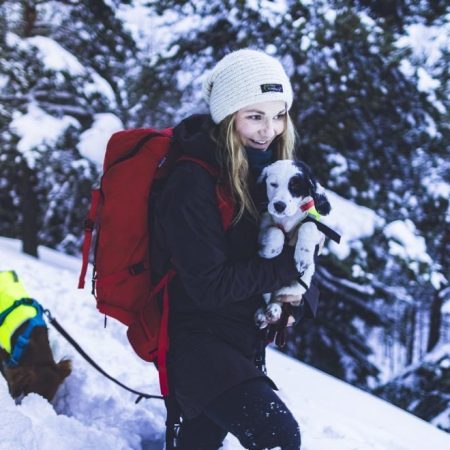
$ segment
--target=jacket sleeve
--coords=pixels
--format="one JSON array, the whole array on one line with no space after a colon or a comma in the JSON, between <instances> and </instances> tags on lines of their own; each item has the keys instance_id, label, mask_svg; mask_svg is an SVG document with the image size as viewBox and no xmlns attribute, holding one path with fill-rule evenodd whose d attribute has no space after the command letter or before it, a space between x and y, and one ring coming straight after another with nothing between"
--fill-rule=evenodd
<instances>
[{"instance_id":1,"label":"jacket sleeve","mask_svg":"<svg viewBox=\"0 0 450 450\"><path fill-rule=\"evenodd\" d=\"M160 199L159 208L160 220L174 265L182 283L188 294L199 307L205 310L219 309L228 303L242 301L254 295L278 289L297 276L292 248L285 248L278 257L271 259L263 259L256 255L248 260L234 261L228 256L225 232L222 225L215 192L215 180L203 168L192 162L186 162L177 167L168 182Z\"/></svg>"}]
</instances>

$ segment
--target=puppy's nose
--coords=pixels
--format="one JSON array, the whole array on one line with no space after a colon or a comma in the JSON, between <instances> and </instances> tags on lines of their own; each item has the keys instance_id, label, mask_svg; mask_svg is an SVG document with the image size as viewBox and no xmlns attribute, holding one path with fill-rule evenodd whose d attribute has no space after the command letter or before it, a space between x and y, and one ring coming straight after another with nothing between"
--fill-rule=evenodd
<instances>
[{"instance_id":1,"label":"puppy's nose","mask_svg":"<svg viewBox=\"0 0 450 450\"><path fill-rule=\"evenodd\" d=\"M286 207L286 204L283 202L279 201L274 203L274 207L276 211L276 212L280 213L284 211Z\"/></svg>"}]
</instances>

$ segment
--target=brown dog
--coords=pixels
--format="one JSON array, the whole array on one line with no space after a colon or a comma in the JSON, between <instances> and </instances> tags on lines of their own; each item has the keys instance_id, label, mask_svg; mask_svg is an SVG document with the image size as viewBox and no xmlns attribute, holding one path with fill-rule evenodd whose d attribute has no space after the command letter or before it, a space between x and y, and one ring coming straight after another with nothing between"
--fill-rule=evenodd
<instances>
[{"instance_id":1,"label":"brown dog","mask_svg":"<svg viewBox=\"0 0 450 450\"><path fill-rule=\"evenodd\" d=\"M48 331L46 327L38 326L33 329L30 336L29 343L17 365L12 366L8 365L9 355L4 349L0 348L0 367L3 375L7 381L10 392L13 398L33 392L38 394L50 401L54 396L58 388L63 381L71 372L71 360L64 359L57 363L55 361L49 344L48 335ZM17 338L27 325L25 322L14 334L12 341L15 345Z\"/></svg>"},{"instance_id":2,"label":"brown dog","mask_svg":"<svg viewBox=\"0 0 450 450\"><path fill-rule=\"evenodd\" d=\"M55 363L48 339L48 331L44 317L44 310L38 302L30 297L15 271L10 271L0 271L0 370L7 382L11 395L15 398L33 392L43 396L50 401L53 397L62 381L71 373L71 360L65 360Z\"/></svg>"}]
</instances>

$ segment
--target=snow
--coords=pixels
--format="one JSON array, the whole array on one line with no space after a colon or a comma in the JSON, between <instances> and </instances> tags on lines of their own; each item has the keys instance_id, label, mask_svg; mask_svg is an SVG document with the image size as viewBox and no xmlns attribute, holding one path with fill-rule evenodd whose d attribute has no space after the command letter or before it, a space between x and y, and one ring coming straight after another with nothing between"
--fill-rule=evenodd
<instances>
[{"instance_id":1,"label":"snow","mask_svg":"<svg viewBox=\"0 0 450 450\"><path fill-rule=\"evenodd\" d=\"M17 405L9 396L5 381L0 376L0 450L68 450L139 449L154 450L163 448L165 412L161 400L144 400L136 405L133 401L135 397L109 381L87 364L63 338L50 326L49 337L56 360L68 356L73 360L73 372L62 386L51 404L36 394L29 394ZM332 377L269 348L267 359L269 374L280 388L279 394L292 410L302 429L303 450L420 450L424 442L429 449L444 449L450 446L450 436L404 411ZM76 289L80 260L39 247L40 260L20 253L20 242L0 237L0 270L16 270L31 294L42 303L95 361L109 373L135 389L158 394L157 374L152 365L144 362L134 355L126 340L125 327L109 319L107 328L103 329L103 317L97 311L90 293ZM242 448L234 437L228 436L225 443L224 450L236 450Z\"/></svg>"},{"instance_id":2,"label":"snow","mask_svg":"<svg viewBox=\"0 0 450 450\"><path fill-rule=\"evenodd\" d=\"M450 41L448 37L450 34L450 22L445 19L443 25L437 25L429 26L419 23L409 25L406 29L406 34L397 40L396 45L400 48L411 48L412 52L412 62L418 61L417 75L418 77L418 89L423 92L427 93L429 99L434 105L440 113L444 114L446 110L445 106L436 98L435 90L440 87L440 81L432 77L433 68L442 60L444 52L450 52ZM410 76L414 74L415 70L410 61L404 60L401 63L401 68L406 76Z\"/></svg>"},{"instance_id":3,"label":"snow","mask_svg":"<svg viewBox=\"0 0 450 450\"><path fill-rule=\"evenodd\" d=\"M444 181L436 176L428 176L424 178L422 184L426 189L428 193L432 198L436 199L440 198L444 199L448 199L450 196L450 184Z\"/></svg>"},{"instance_id":4,"label":"snow","mask_svg":"<svg viewBox=\"0 0 450 450\"><path fill-rule=\"evenodd\" d=\"M206 27L213 19L200 16L190 9L190 5L185 5L184 9L184 13L179 13L171 9L166 9L163 14L159 16L150 13L145 5L149 2L145 0L136 0L130 4L120 4L116 12L117 17L123 22L124 26L131 34L138 47L143 53L143 55L149 57L165 49L164 51L169 51L170 44L174 41L176 36L186 34L193 29L200 29Z\"/></svg>"},{"instance_id":5,"label":"snow","mask_svg":"<svg viewBox=\"0 0 450 450\"><path fill-rule=\"evenodd\" d=\"M26 39L26 41L37 48L42 58L43 63L49 70L60 71L65 71L74 76L78 75L82 75L85 73L85 69L75 56L65 50L62 46L52 39L44 36L36 36Z\"/></svg>"},{"instance_id":6,"label":"snow","mask_svg":"<svg viewBox=\"0 0 450 450\"><path fill-rule=\"evenodd\" d=\"M445 315L450 315L450 299L443 304L443 305L441 309L442 314Z\"/></svg>"},{"instance_id":7,"label":"snow","mask_svg":"<svg viewBox=\"0 0 450 450\"><path fill-rule=\"evenodd\" d=\"M443 55L443 50L450 51L450 41L448 37L450 33L450 23L446 19L443 25L439 26L429 26L419 23L409 25L406 29L406 35L401 37L397 42L397 46L401 48L409 46L413 50L415 57L425 59L428 65L432 65L439 62Z\"/></svg>"},{"instance_id":8,"label":"snow","mask_svg":"<svg viewBox=\"0 0 450 450\"><path fill-rule=\"evenodd\" d=\"M77 58L71 53L66 50L58 43L54 40L50 38L42 36L36 36L24 39L8 31L7 36L7 41L9 45L13 45L26 50L35 49L39 57L46 69L57 72L66 72L74 77L79 76L88 78L84 84L84 93L88 95L98 92L105 96L111 104L111 108L115 106L115 95L109 83L97 73L81 64ZM90 77L93 81L87 81Z\"/></svg>"},{"instance_id":9,"label":"snow","mask_svg":"<svg viewBox=\"0 0 450 450\"><path fill-rule=\"evenodd\" d=\"M373 211L366 207L361 206L347 200L335 193L329 190L325 190L332 207L330 214L322 217L322 221L336 231L341 234L341 242L338 244L330 240L329 247L330 251L342 260L349 256L353 244L363 238L371 236L375 232L376 228L384 224L384 220Z\"/></svg>"},{"instance_id":10,"label":"snow","mask_svg":"<svg viewBox=\"0 0 450 450\"><path fill-rule=\"evenodd\" d=\"M94 122L91 128L83 132L80 136L80 140L77 146L78 149L82 155L98 165L100 167L102 166L107 143L112 134L113 133L124 128L123 124L117 116L111 113L101 113L94 116Z\"/></svg>"},{"instance_id":11,"label":"snow","mask_svg":"<svg viewBox=\"0 0 450 450\"><path fill-rule=\"evenodd\" d=\"M411 220L408 219L403 221L400 220L394 221L386 225L383 231L386 237L390 239L389 244L389 251L392 255L396 255L408 261L417 261L429 264L431 263L431 258L426 251L426 246L425 239L421 236L417 235L417 231L415 225Z\"/></svg>"},{"instance_id":12,"label":"snow","mask_svg":"<svg viewBox=\"0 0 450 450\"><path fill-rule=\"evenodd\" d=\"M10 125L11 130L21 137L17 148L23 154L31 168L34 166L35 159L37 156L33 151L41 145L54 145L58 139L70 125L79 128L79 122L71 116L64 116L60 119L48 114L40 108L35 103L29 103L27 113L23 114L16 112L13 120Z\"/></svg>"}]
</instances>

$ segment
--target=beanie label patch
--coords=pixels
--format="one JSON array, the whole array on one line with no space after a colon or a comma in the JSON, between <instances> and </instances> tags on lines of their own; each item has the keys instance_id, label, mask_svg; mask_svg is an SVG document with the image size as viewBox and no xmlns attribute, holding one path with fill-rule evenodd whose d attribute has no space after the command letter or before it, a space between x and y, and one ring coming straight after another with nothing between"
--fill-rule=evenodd
<instances>
[{"instance_id":1,"label":"beanie label patch","mask_svg":"<svg viewBox=\"0 0 450 450\"><path fill-rule=\"evenodd\" d=\"M261 89L262 93L271 92L283 92L283 86L280 84L270 83L272 84L263 84L261 85Z\"/></svg>"}]
</instances>

